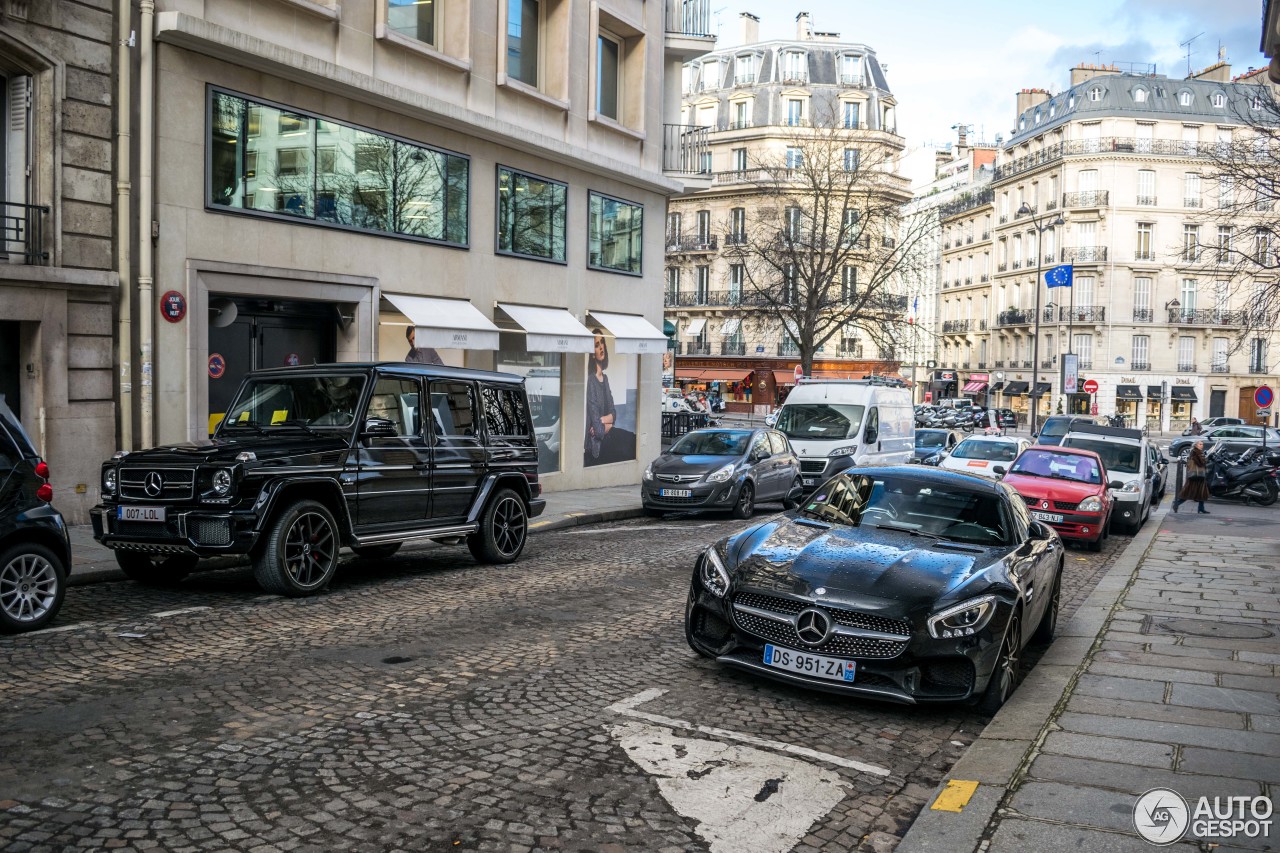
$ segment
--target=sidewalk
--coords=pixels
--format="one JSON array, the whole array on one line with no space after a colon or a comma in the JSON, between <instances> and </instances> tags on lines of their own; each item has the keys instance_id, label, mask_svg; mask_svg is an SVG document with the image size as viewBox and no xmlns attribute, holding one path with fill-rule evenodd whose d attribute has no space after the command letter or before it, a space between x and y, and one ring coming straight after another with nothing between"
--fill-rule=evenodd
<instances>
[{"instance_id":1,"label":"sidewalk","mask_svg":"<svg viewBox=\"0 0 1280 853\"><path fill-rule=\"evenodd\" d=\"M1187 828L1175 850L1192 850L1197 842L1220 849L1275 849L1280 816L1272 817L1270 837L1208 837L1194 818L1199 797L1270 796L1274 805L1280 779L1280 599L1280 528L1270 511L1210 502L1211 516L1156 514L1114 564L1016 692L951 771L911 827L896 851L1152 851L1134 828L1137 797L1159 787L1177 792L1187 804L1180 818ZM1149 813L1143 810L1143 826L1152 832ZM1162 804L1177 801L1160 793Z\"/></svg>"},{"instance_id":2,"label":"sidewalk","mask_svg":"<svg viewBox=\"0 0 1280 853\"><path fill-rule=\"evenodd\" d=\"M544 512L530 522L530 532L535 533L593 523L635 517L642 515L638 484L544 493L547 504ZM69 527L72 551L72 570L69 580L70 586L124 579L123 573L118 569L113 552L97 543L93 538L91 525L77 525ZM227 568L248 562L245 557L218 558ZM404 545L405 551L434 546L428 542L415 542Z\"/></svg>"}]
</instances>

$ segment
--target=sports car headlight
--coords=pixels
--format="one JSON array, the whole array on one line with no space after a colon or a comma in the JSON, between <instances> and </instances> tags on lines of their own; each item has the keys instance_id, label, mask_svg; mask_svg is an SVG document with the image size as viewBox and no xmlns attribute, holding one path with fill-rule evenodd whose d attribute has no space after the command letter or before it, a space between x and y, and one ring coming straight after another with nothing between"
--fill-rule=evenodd
<instances>
[{"instance_id":1,"label":"sports car headlight","mask_svg":"<svg viewBox=\"0 0 1280 853\"><path fill-rule=\"evenodd\" d=\"M719 598L723 598L727 591L729 584L729 578L728 573L715 547L713 546L704 551L704 557L699 574L701 582L708 591Z\"/></svg>"},{"instance_id":2,"label":"sports car headlight","mask_svg":"<svg viewBox=\"0 0 1280 853\"><path fill-rule=\"evenodd\" d=\"M233 479L230 469L222 468L214 472L212 480L213 492L219 496L226 496L231 490L233 483Z\"/></svg>"},{"instance_id":3,"label":"sports car headlight","mask_svg":"<svg viewBox=\"0 0 1280 853\"><path fill-rule=\"evenodd\" d=\"M643 480L648 481L652 481L653 477L652 464L651 464L645 468L642 475Z\"/></svg>"},{"instance_id":4,"label":"sports car headlight","mask_svg":"<svg viewBox=\"0 0 1280 853\"><path fill-rule=\"evenodd\" d=\"M736 466L732 462L707 475L706 481L710 483L719 483L728 481L733 475Z\"/></svg>"},{"instance_id":5,"label":"sports car headlight","mask_svg":"<svg viewBox=\"0 0 1280 853\"><path fill-rule=\"evenodd\" d=\"M1102 503L1099 497L1095 496L1091 496L1086 498L1079 503L1077 510L1083 512L1099 512L1102 508Z\"/></svg>"},{"instance_id":6,"label":"sports car headlight","mask_svg":"<svg viewBox=\"0 0 1280 853\"><path fill-rule=\"evenodd\" d=\"M1120 491L1127 493L1138 493L1141 489L1141 480L1135 479L1125 483Z\"/></svg>"},{"instance_id":7,"label":"sports car headlight","mask_svg":"<svg viewBox=\"0 0 1280 853\"><path fill-rule=\"evenodd\" d=\"M854 455L857 450L857 444L835 449L829 452L829 457L837 457L841 456Z\"/></svg>"},{"instance_id":8,"label":"sports car headlight","mask_svg":"<svg viewBox=\"0 0 1280 853\"><path fill-rule=\"evenodd\" d=\"M932 638L941 639L973 635L984 627L994 613L996 596L988 595L972 599L950 607L929 617L928 628Z\"/></svg>"},{"instance_id":9,"label":"sports car headlight","mask_svg":"<svg viewBox=\"0 0 1280 853\"><path fill-rule=\"evenodd\" d=\"M114 494L117 487L117 472L114 467L110 467L103 472L102 487L103 492L107 494Z\"/></svg>"}]
</instances>

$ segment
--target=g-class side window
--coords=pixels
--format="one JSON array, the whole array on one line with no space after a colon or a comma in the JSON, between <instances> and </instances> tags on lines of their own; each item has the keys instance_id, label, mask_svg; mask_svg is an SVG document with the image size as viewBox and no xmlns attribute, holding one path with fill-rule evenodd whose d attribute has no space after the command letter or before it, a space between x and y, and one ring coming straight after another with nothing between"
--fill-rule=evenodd
<instances>
[{"instance_id":1,"label":"g-class side window","mask_svg":"<svg viewBox=\"0 0 1280 853\"><path fill-rule=\"evenodd\" d=\"M473 386L467 382L433 381L430 386L430 403L435 430L437 436L477 437L477 422Z\"/></svg>"},{"instance_id":2,"label":"g-class side window","mask_svg":"<svg viewBox=\"0 0 1280 853\"><path fill-rule=\"evenodd\" d=\"M527 437L532 435L531 422L524 394L518 389L489 386L485 385L481 390L486 427L491 438L500 437Z\"/></svg>"},{"instance_id":3,"label":"g-class side window","mask_svg":"<svg viewBox=\"0 0 1280 853\"><path fill-rule=\"evenodd\" d=\"M368 405L366 417L387 419L394 423L400 436L418 435L420 429L418 407L418 382L414 380L385 377L378 380Z\"/></svg>"}]
</instances>

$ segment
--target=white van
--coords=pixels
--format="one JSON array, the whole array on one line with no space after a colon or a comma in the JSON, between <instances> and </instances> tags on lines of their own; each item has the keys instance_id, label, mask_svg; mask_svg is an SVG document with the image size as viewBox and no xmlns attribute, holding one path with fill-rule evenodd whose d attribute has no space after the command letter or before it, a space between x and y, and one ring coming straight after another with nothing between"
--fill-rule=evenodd
<instances>
[{"instance_id":1,"label":"white van","mask_svg":"<svg viewBox=\"0 0 1280 853\"><path fill-rule=\"evenodd\" d=\"M803 380L788 395L777 414L775 428L786 434L800 462L803 485L809 491L840 471L857 466L905 464L910 460L914 447L914 411L908 389L864 380Z\"/></svg>"}]
</instances>

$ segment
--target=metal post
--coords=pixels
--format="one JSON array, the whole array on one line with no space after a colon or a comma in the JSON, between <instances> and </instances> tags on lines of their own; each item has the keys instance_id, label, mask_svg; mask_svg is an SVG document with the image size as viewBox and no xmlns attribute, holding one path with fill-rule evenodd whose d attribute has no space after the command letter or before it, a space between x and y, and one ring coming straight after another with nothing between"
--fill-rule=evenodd
<instances>
[{"instance_id":1,"label":"metal post","mask_svg":"<svg viewBox=\"0 0 1280 853\"><path fill-rule=\"evenodd\" d=\"M1039 340L1039 330L1041 309L1042 261L1043 256L1041 244L1043 231L1039 229L1039 224L1038 220L1033 219L1033 223L1039 231L1037 243L1037 274L1035 292L1035 309L1033 339L1033 376L1030 396L1032 409L1031 416L1031 435L1036 435L1038 431L1038 416L1039 400L1037 395L1039 362L1038 352Z\"/></svg>"}]
</instances>

